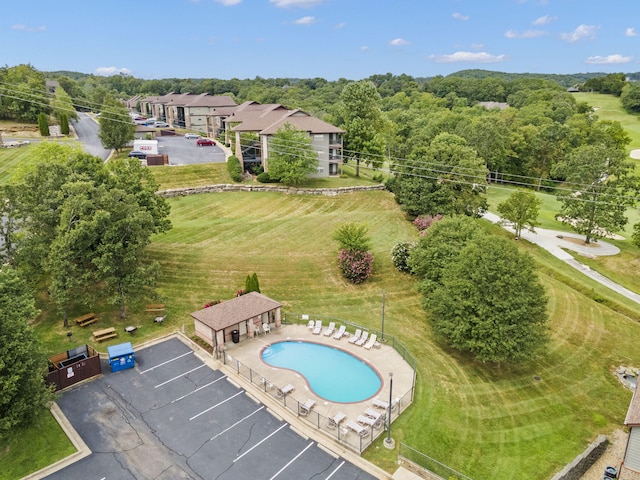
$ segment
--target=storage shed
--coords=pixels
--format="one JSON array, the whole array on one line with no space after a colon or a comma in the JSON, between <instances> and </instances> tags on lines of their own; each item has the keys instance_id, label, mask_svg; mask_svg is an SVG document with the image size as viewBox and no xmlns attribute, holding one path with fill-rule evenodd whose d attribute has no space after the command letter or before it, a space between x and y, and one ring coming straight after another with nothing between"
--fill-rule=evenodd
<instances>
[{"instance_id":1,"label":"storage shed","mask_svg":"<svg viewBox=\"0 0 640 480\"><path fill-rule=\"evenodd\" d=\"M115 372L135 367L135 356L132 345L129 341L124 343L107 347L108 350L109 362L112 372Z\"/></svg>"},{"instance_id":2,"label":"storage shed","mask_svg":"<svg viewBox=\"0 0 640 480\"><path fill-rule=\"evenodd\" d=\"M196 335L213 347L216 353L224 351L225 342L232 341L236 343L243 337L250 338L254 336L256 332L261 331L264 324L280 326L281 322L281 303L257 292L248 293L192 313L194 320Z\"/></svg>"}]
</instances>

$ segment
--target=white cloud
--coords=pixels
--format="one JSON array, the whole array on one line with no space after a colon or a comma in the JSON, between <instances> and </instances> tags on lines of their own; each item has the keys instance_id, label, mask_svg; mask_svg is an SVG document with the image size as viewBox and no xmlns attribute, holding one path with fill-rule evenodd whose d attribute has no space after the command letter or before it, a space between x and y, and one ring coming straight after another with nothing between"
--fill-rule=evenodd
<instances>
[{"instance_id":1,"label":"white cloud","mask_svg":"<svg viewBox=\"0 0 640 480\"><path fill-rule=\"evenodd\" d=\"M390 45L395 46L399 46L408 45L411 43L401 38L397 38L390 41Z\"/></svg>"},{"instance_id":2,"label":"white cloud","mask_svg":"<svg viewBox=\"0 0 640 480\"><path fill-rule=\"evenodd\" d=\"M453 13L452 16L454 19L462 21L466 21L470 19L470 16L461 14L462 13L455 12L457 13Z\"/></svg>"},{"instance_id":3,"label":"white cloud","mask_svg":"<svg viewBox=\"0 0 640 480\"><path fill-rule=\"evenodd\" d=\"M557 17L546 15L543 16L538 18L532 22L532 25L539 26L547 25L547 24L551 23L556 20L557 20Z\"/></svg>"},{"instance_id":4,"label":"white cloud","mask_svg":"<svg viewBox=\"0 0 640 480\"><path fill-rule=\"evenodd\" d=\"M629 56L625 56L618 54L615 54L607 56L593 56L586 59L584 63L591 64L616 64L627 63L631 61L633 57Z\"/></svg>"},{"instance_id":5,"label":"white cloud","mask_svg":"<svg viewBox=\"0 0 640 480\"><path fill-rule=\"evenodd\" d=\"M315 23L317 21L316 17L312 16L304 16L294 21L294 24L299 25L309 25Z\"/></svg>"},{"instance_id":6,"label":"white cloud","mask_svg":"<svg viewBox=\"0 0 640 480\"><path fill-rule=\"evenodd\" d=\"M11 26L11 30L16 30L30 32L34 32L45 31L46 27L44 26L30 27L26 25L22 24L15 24Z\"/></svg>"},{"instance_id":7,"label":"white cloud","mask_svg":"<svg viewBox=\"0 0 640 480\"><path fill-rule=\"evenodd\" d=\"M369 49L369 47L365 45L362 46L358 48L360 49L358 50L363 51L368 51Z\"/></svg>"},{"instance_id":8,"label":"white cloud","mask_svg":"<svg viewBox=\"0 0 640 480\"><path fill-rule=\"evenodd\" d=\"M504 34L506 38L513 39L534 38L546 35L547 33L543 31L537 30L529 30L521 32L518 32L514 30L508 30Z\"/></svg>"},{"instance_id":9,"label":"white cloud","mask_svg":"<svg viewBox=\"0 0 640 480\"><path fill-rule=\"evenodd\" d=\"M332 27L337 30L337 29L341 29L347 26L345 22L341 22L337 24Z\"/></svg>"},{"instance_id":10,"label":"white cloud","mask_svg":"<svg viewBox=\"0 0 640 480\"><path fill-rule=\"evenodd\" d=\"M120 74L130 74L131 70L124 68L119 68L112 66L110 67L98 67L94 72L94 74L102 76L108 76Z\"/></svg>"},{"instance_id":11,"label":"white cloud","mask_svg":"<svg viewBox=\"0 0 640 480\"><path fill-rule=\"evenodd\" d=\"M239 4L243 1L241 0L215 0L216 2L221 4L224 6L234 6Z\"/></svg>"},{"instance_id":12,"label":"white cloud","mask_svg":"<svg viewBox=\"0 0 640 480\"><path fill-rule=\"evenodd\" d=\"M572 43L584 39L591 39L595 38L596 31L600 28L597 26L580 24L574 31L570 33L562 33L560 36L561 39Z\"/></svg>"},{"instance_id":13,"label":"white cloud","mask_svg":"<svg viewBox=\"0 0 640 480\"><path fill-rule=\"evenodd\" d=\"M459 51L449 55L431 55L427 58L438 63L454 63L459 62L482 63L497 63L506 60L506 55L493 55L486 52L471 52Z\"/></svg>"},{"instance_id":14,"label":"white cloud","mask_svg":"<svg viewBox=\"0 0 640 480\"><path fill-rule=\"evenodd\" d=\"M632 37L637 36L638 34L633 27L628 27L625 32L625 36Z\"/></svg>"},{"instance_id":15,"label":"white cloud","mask_svg":"<svg viewBox=\"0 0 640 480\"><path fill-rule=\"evenodd\" d=\"M304 7L302 8L310 7L321 4L325 0L269 0L269 2L273 4L277 7L285 7L283 8L292 7Z\"/></svg>"},{"instance_id":16,"label":"white cloud","mask_svg":"<svg viewBox=\"0 0 640 480\"><path fill-rule=\"evenodd\" d=\"M471 48L475 50L480 50L484 49L484 45L480 43L473 43L475 44L471 44Z\"/></svg>"}]
</instances>

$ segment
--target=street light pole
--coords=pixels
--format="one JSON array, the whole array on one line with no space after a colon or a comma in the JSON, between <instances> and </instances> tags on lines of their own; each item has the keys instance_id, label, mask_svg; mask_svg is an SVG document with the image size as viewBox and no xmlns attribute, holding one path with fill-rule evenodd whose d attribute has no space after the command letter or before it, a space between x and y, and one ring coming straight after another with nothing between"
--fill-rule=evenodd
<instances>
[{"instance_id":1,"label":"street light pole","mask_svg":"<svg viewBox=\"0 0 640 480\"><path fill-rule=\"evenodd\" d=\"M389 449L395 449L395 441L391 437L391 424L392 402L392 393L393 377L393 373L389 371L389 377L390 381L389 386L389 401L388 412L387 437L384 441L384 446Z\"/></svg>"},{"instance_id":2,"label":"street light pole","mask_svg":"<svg viewBox=\"0 0 640 480\"><path fill-rule=\"evenodd\" d=\"M385 304L385 292L383 289L382 296L382 329L381 340L384 341L384 324Z\"/></svg>"}]
</instances>

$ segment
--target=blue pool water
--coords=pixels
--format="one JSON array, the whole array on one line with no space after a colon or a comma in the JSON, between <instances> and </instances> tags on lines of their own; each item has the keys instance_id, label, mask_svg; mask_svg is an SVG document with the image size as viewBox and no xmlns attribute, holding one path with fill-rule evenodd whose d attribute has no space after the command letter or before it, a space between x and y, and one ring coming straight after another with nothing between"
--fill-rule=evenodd
<instances>
[{"instance_id":1,"label":"blue pool water","mask_svg":"<svg viewBox=\"0 0 640 480\"><path fill-rule=\"evenodd\" d=\"M271 366L290 369L298 372L305 377L311 390L320 397L332 402L342 403L359 402L366 400L374 396L381 387L381 379L375 370L362 360L344 351L328 346L314 343L298 341L284 341L275 343L264 349L261 354L263 361Z\"/></svg>"}]
</instances>

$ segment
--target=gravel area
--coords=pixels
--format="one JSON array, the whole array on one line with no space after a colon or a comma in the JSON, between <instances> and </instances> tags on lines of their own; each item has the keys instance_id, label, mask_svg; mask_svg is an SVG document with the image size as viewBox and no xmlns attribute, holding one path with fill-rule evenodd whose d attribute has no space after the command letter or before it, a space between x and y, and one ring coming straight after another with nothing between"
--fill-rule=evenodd
<instances>
[{"instance_id":1,"label":"gravel area","mask_svg":"<svg viewBox=\"0 0 640 480\"><path fill-rule=\"evenodd\" d=\"M583 475L581 480L602 480L604 472L606 466L612 466L619 470L619 468L622 463L626 447L628 435L626 432L621 429L617 429L611 434L607 436L609 443L606 450L599 460Z\"/></svg>"}]
</instances>

